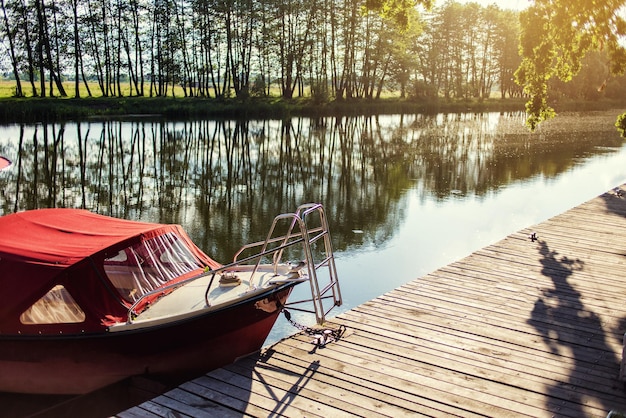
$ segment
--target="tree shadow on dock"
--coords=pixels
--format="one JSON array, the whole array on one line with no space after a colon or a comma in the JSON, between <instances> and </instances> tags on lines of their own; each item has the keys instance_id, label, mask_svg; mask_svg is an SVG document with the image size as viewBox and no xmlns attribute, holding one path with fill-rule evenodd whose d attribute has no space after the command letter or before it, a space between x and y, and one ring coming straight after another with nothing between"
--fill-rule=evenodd
<instances>
[{"instance_id":1,"label":"tree shadow on dock","mask_svg":"<svg viewBox=\"0 0 626 418\"><path fill-rule=\"evenodd\" d=\"M600 197L604 202L607 212L621 217L626 218L626 184L622 184L603 194ZM623 336L626 330L626 317L621 317L613 330L616 335ZM614 248L613 250L618 251L618 254L625 258L626 258L626 250L619 253L620 249ZM616 225L615 229L624 227ZM619 342L623 341L622 337Z\"/></svg>"},{"instance_id":2,"label":"tree shadow on dock","mask_svg":"<svg viewBox=\"0 0 626 418\"><path fill-rule=\"evenodd\" d=\"M626 184L621 186L616 187L610 191L603 194L599 197L604 201L604 203L608 212L618 215L622 217L626 217Z\"/></svg>"},{"instance_id":3,"label":"tree shadow on dock","mask_svg":"<svg viewBox=\"0 0 626 418\"><path fill-rule=\"evenodd\" d=\"M589 399L594 398L593 404L598 406L607 412L613 409L623 409L625 404L622 391L623 387L618 380L619 360L607 342L607 336L600 317L585 306L581 293L568 281L575 272L584 270L585 265L583 261L562 256L555 250L550 248L546 241L538 240L538 247L542 269L541 274L552 281L553 287L548 289L544 288L541 295L537 300L528 323L534 327L541 336L549 351L546 356L563 364L562 374L554 373L554 383L545 391L548 398L546 408L557 415L559 411L568 410L567 415L576 416L586 416L589 412L584 406L590 404Z\"/></svg>"}]
</instances>

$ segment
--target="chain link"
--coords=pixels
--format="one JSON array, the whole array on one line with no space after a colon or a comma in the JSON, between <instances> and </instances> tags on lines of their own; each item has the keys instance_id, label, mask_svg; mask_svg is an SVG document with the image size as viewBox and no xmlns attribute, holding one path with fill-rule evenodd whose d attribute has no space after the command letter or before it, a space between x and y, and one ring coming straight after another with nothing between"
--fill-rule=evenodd
<instances>
[{"instance_id":1,"label":"chain link","mask_svg":"<svg viewBox=\"0 0 626 418\"><path fill-rule=\"evenodd\" d=\"M298 323L292 319L291 314L287 309L283 308L282 311L286 319L290 323L296 328L315 338L313 342L318 348L323 348L329 343L339 340L345 331L345 325L340 325L337 329L329 328L312 328Z\"/></svg>"}]
</instances>

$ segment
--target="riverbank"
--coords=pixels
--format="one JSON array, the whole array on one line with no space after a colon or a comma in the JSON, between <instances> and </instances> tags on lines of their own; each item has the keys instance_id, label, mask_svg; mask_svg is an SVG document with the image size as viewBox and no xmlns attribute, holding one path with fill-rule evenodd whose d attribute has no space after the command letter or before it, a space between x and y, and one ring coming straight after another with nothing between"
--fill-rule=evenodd
<instances>
[{"instance_id":1,"label":"riverbank","mask_svg":"<svg viewBox=\"0 0 626 418\"><path fill-rule=\"evenodd\" d=\"M46 121L81 120L92 118L121 118L131 116L151 116L168 119L203 118L246 118L279 119L294 116L314 117L333 116L348 116L382 114L421 114L473 112L503 112L524 111L525 99L449 100L411 100L394 98L374 100L355 99L351 100L337 100L324 103L319 103L310 98L301 98L289 100L278 98L252 98L247 100L231 99L163 97L136 97L61 98L0 98L0 123L30 123ZM585 111L623 108L625 104L609 100L591 102L563 102L554 105L557 112L573 110Z\"/></svg>"},{"instance_id":2,"label":"riverbank","mask_svg":"<svg viewBox=\"0 0 626 418\"><path fill-rule=\"evenodd\" d=\"M10 98L0 99L0 121L5 123L71 120L77 120L96 117L122 117L132 115L151 115L169 119L207 117L242 118L283 118L291 116L299 116L314 117L340 115L350 116L364 114L421 113L456 112L472 110L479 111L517 111L525 109L523 100L458 101L454 102L438 101L414 101L395 99L367 100L347 100L318 103L311 99L252 98L247 100L231 99L153 97L100 97L75 99L65 98Z\"/></svg>"}]
</instances>

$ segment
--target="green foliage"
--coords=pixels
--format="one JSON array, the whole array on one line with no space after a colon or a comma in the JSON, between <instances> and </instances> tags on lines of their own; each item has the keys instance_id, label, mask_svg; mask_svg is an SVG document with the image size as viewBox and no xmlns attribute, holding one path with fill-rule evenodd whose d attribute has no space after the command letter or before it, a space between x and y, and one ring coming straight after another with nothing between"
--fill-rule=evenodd
<instances>
[{"instance_id":1,"label":"green foliage","mask_svg":"<svg viewBox=\"0 0 626 418\"><path fill-rule=\"evenodd\" d=\"M416 6L420 5L428 9L432 8L433 0L365 0L365 9L379 13L382 17L390 19L397 23L400 29L405 30L410 26L410 15Z\"/></svg>"},{"instance_id":2,"label":"green foliage","mask_svg":"<svg viewBox=\"0 0 626 418\"><path fill-rule=\"evenodd\" d=\"M324 104L330 102L330 92L328 87L326 83L320 82L316 82L311 85L311 96L314 103L319 105Z\"/></svg>"},{"instance_id":3,"label":"green foliage","mask_svg":"<svg viewBox=\"0 0 626 418\"><path fill-rule=\"evenodd\" d=\"M264 76L260 74L256 76L256 77L250 89L250 97L267 97L267 87Z\"/></svg>"},{"instance_id":4,"label":"green foliage","mask_svg":"<svg viewBox=\"0 0 626 418\"><path fill-rule=\"evenodd\" d=\"M577 75L573 76L570 81L564 82L557 78L551 79L548 84L551 100L559 103L565 100L577 100L596 101L606 97L610 97L616 85L612 82L610 88L607 88L608 84L606 77L609 73L608 60L606 52L590 51L582 61L582 65L580 70ZM611 81L617 81L624 78L622 77L611 79ZM619 99L619 95L612 97Z\"/></svg>"},{"instance_id":5,"label":"green foliage","mask_svg":"<svg viewBox=\"0 0 626 418\"><path fill-rule=\"evenodd\" d=\"M532 6L519 15L522 29L520 40L520 51L522 62L516 72L516 79L530 98L526 105L528 115L527 124L532 131L539 123L554 116L555 112L548 103L548 82L553 76L564 82L570 81L581 70L583 57L591 50L606 51L610 64L610 73L605 76L623 74L626 69L626 50L621 42L626 35L626 22L618 10L626 4L626 0L606 0L602 2L587 0L536 0Z\"/></svg>"},{"instance_id":6,"label":"green foliage","mask_svg":"<svg viewBox=\"0 0 626 418\"><path fill-rule=\"evenodd\" d=\"M620 133L622 137L626 138L626 113L623 113L617 117L617 120L615 124L616 127Z\"/></svg>"}]
</instances>

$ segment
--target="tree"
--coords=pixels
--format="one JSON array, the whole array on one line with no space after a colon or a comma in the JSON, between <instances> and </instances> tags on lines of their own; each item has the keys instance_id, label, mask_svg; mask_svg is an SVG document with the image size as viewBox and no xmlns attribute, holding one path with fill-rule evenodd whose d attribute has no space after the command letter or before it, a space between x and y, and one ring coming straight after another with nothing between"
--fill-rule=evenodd
<instances>
[{"instance_id":1,"label":"tree","mask_svg":"<svg viewBox=\"0 0 626 418\"><path fill-rule=\"evenodd\" d=\"M548 82L553 76L562 81L568 81L580 71L583 58L591 50L606 51L609 61L609 68L605 81L612 75L622 75L626 69L626 48L619 42L626 37L626 22L618 10L626 4L626 0L605 0L601 2L589 0L535 0L534 5L521 13L520 18L521 26L520 49L522 61L516 73L516 79L530 98L526 105L527 116L527 124L532 131L539 123L555 115L555 110L549 105Z\"/></svg>"},{"instance_id":2,"label":"tree","mask_svg":"<svg viewBox=\"0 0 626 418\"><path fill-rule=\"evenodd\" d=\"M571 81L565 82L555 79L549 82L548 87L552 99L564 97L568 99L575 100L595 101L605 96L606 91L598 87L605 83L608 72L607 59L606 52L590 51L583 60L579 73L573 77Z\"/></svg>"},{"instance_id":3,"label":"tree","mask_svg":"<svg viewBox=\"0 0 626 418\"><path fill-rule=\"evenodd\" d=\"M511 97L516 96L521 96L521 89L515 82L515 70L519 67L521 60L518 50L519 28L519 20L517 12L509 10L505 10L500 12L497 25L497 32L495 50L497 62L496 64L499 75L499 80L501 97L505 98L507 94Z\"/></svg>"},{"instance_id":4,"label":"tree","mask_svg":"<svg viewBox=\"0 0 626 418\"><path fill-rule=\"evenodd\" d=\"M75 78L74 82L75 92L75 97L78 98L80 97L80 91L79 89L80 83L79 79L80 75L80 70L82 67L82 60L79 30L78 13L78 0L72 0L71 7L72 5L73 25L73 32L74 54L74 64Z\"/></svg>"},{"instance_id":5,"label":"tree","mask_svg":"<svg viewBox=\"0 0 626 418\"><path fill-rule=\"evenodd\" d=\"M23 93L22 89L21 82L19 75L18 62L14 40L15 35L12 28L10 27L9 20L7 14L7 9L5 6L4 0L0 0L0 4L2 8L3 12L3 22L5 26L7 37L9 41L9 50L13 72L16 80L16 84L15 97L22 97Z\"/></svg>"},{"instance_id":6,"label":"tree","mask_svg":"<svg viewBox=\"0 0 626 418\"><path fill-rule=\"evenodd\" d=\"M517 12L502 10L495 6L481 7L476 3L461 4L455 1L448 1L424 16L422 20L424 27L424 33L416 39L416 44L412 49L417 62L413 96L417 98L425 96L440 97L447 99L476 99L481 100L489 98L494 87L499 84L503 97L506 93L513 94L513 72L519 66L518 47L519 28L515 23L518 19Z\"/></svg>"},{"instance_id":7,"label":"tree","mask_svg":"<svg viewBox=\"0 0 626 418\"><path fill-rule=\"evenodd\" d=\"M311 38L314 26L316 13L319 14L316 1L306 1L283 0L274 2L276 16L274 29L276 46L279 53L281 91L283 98L292 98L297 85L301 83L303 78L303 65L304 59L311 46Z\"/></svg>"},{"instance_id":8,"label":"tree","mask_svg":"<svg viewBox=\"0 0 626 418\"><path fill-rule=\"evenodd\" d=\"M35 45L37 42L31 32L35 32L33 21L35 20L30 18L33 15L32 7L28 7L25 0L20 0L20 4L16 7L19 11L18 15L19 15L18 21L21 21L20 28L23 35L23 39L24 49L26 49L27 60L28 76L32 91L34 96L38 96L37 88L35 82L36 77L35 74L36 67L35 54Z\"/></svg>"},{"instance_id":9,"label":"tree","mask_svg":"<svg viewBox=\"0 0 626 418\"><path fill-rule=\"evenodd\" d=\"M399 88L402 95L456 98L486 98L497 84L510 95L512 90L503 80L511 78L511 67L517 68L516 55L517 28L510 24L517 16L503 17L498 7L483 8L475 3L462 4L449 0L432 13L423 14L417 6L431 7L433 0L268 0L1 0L0 31L8 52L4 65L11 64L19 95L20 84L30 83L34 95L52 95L55 87L63 95L61 80L65 77L73 78L75 94L79 97L80 78L91 97L88 80L96 80L102 96L123 96L123 83L128 83L131 95L176 95L182 86L183 95L221 98L271 95L273 85L279 87L282 97L305 96L307 86L313 99L321 103L332 99L378 99L387 88Z\"/></svg>"},{"instance_id":10,"label":"tree","mask_svg":"<svg viewBox=\"0 0 626 418\"><path fill-rule=\"evenodd\" d=\"M418 66L418 59L416 58L418 49L418 40L424 28L417 11L413 10L413 13L409 16L410 22L408 29L404 31L391 31L390 35L392 46L392 52L391 72L393 79L400 85L400 93L402 98L406 97L406 90L411 76L415 71Z\"/></svg>"},{"instance_id":11,"label":"tree","mask_svg":"<svg viewBox=\"0 0 626 418\"><path fill-rule=\"evenodd\" d=\"M253 38L253 29L256 25L255 3L251 0L227 0L225 19L228 69L231 83L236 96L239 98L247 98L249 94L251 66Z\"/></svg>"},{"instance_id":12,"label":"tree","mask_svg":"<svg viewBox=\"0 0 626 418\"><path fill-rule=\"evenodd\" d=\"M380 13L383 17L390 18L396 21L401 28L407 28L410 22L411 10L420 5L427 9L431 8L434 2L433 0L366 0L365 5L367 9Z\"/></svg>"}]
</instances>

